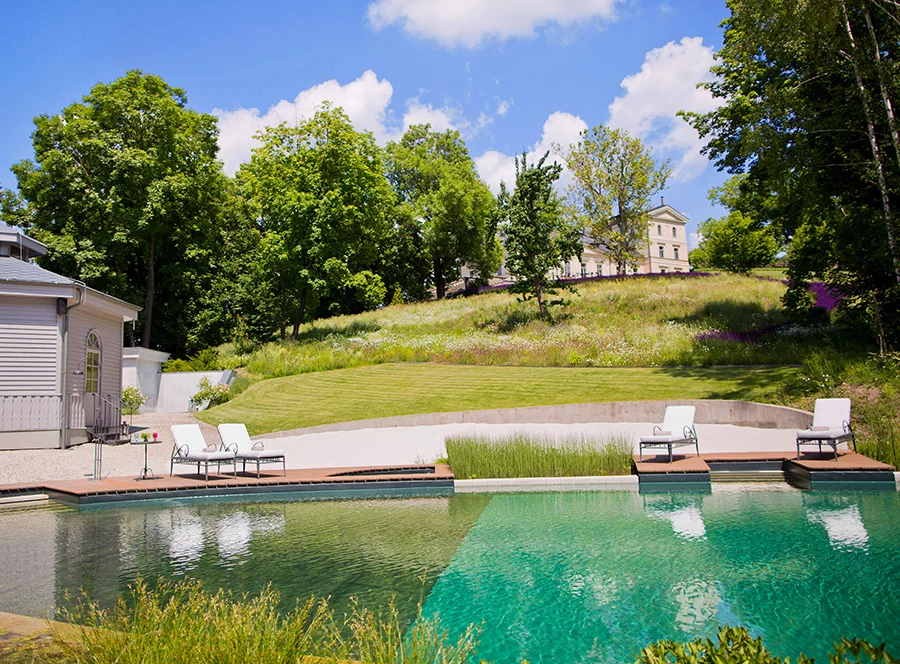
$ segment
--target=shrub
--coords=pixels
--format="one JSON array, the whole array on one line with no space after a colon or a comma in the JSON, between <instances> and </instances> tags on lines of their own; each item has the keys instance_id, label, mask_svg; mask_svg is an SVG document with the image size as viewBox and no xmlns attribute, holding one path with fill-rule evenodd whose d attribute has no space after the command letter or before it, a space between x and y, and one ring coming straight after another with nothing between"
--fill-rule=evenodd
<instances>
[{"instance_id":1,"label":"shrub","mask_svg":"<svg viewBox=\"0 0 900 664\"><path fill-rule=\"evenodd\" d=\"M642 650L636 664L724 664L732 662L746 664L789 664L790 658L782 659L765 648L760 637L752 638L745 627L730 627L726 625L719 629L716 640L702 638L684 643L667 640L662 640L648 646ZM830 664L857 664L862 661L859 655L864 655L872 663L894 664L900 661L885 652L885 644L875 646L861 639L842 639L841 644L835 644L835 653L829 656ZM797 664L814 664L815 660L800 654L796 660Z\"/></svg>"},{"instance_id":2,"label":"shrub","mask_svg":"<svg viewBox=\"0 0 900 664\"><path fill-rule=\"evenodd\" d=\"M231 394L228 386L220 383L213 385L208 378L204 377L199 384L199 391L191 397L190 402L191 407L201 409L204 407L208 408L225 403L230 400Z\"/></svg>"},{"instance_id":3,"label":"shrub","mask_svg":"<svg viewBox=\"0 0 900 664\"><path fill-rule=\"evenodd\" d=\"M145 403L147 398L141 393L140 389L136 386L129 385L124 387L122 391L122 413L128 415L133 415L138 413L141 406Z\"/></svg>"},{"instance_id":4,"label":"shrub","mask_svg":"<svg viewBox=\"0 0 900 664\"><path fill-rule=\"evenodd\" d=\"M183 359L170 359L162 365L162 372L188 372L194 370L190 361Z\"/></svg>"},{"instance_id":5,"label":"shrub","mask_svg":"<svg viewBox=\"0 0 900 664\"><path fill-rule=\"evenodd\" d=\"M495 438L481 435L448 437L445 442L450 465L455 475L461 478L550 477L615 475L629 474L631 470L633 447L632 441L626 436L618 434L604 439L585 436L564 438L559 440L544 436L535 436L524 433L518 433Z\"/></svg>"}]
</instances>

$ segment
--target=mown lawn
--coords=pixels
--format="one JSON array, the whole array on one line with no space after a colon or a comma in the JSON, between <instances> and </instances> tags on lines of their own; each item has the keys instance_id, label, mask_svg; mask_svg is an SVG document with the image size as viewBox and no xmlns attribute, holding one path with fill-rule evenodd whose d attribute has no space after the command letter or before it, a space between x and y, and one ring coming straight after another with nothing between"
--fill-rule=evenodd
<instances>
[{"instance_id":1,"label":"mown lawn","mask_svg":"<svg viewBox=\"0 0 900 664\"><path fill-rule=\"evenodd\" d=\"M356 368L317 372L267 380L253 385L230 402L198 414L201 419L212 424L227 422L245 422L253 435L352 420L437 412L612 401L672 399L736 399L763 400L798 370L787 367L705 367L593 368L437 365L432 364L383 364Z\"/></svg>"}]
</instances>

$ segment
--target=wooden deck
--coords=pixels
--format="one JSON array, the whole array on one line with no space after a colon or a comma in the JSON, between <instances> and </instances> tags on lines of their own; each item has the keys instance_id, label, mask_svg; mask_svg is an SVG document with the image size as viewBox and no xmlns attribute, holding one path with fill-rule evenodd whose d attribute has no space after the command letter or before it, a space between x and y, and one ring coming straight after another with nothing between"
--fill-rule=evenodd
<instances>
[{"instance_id":1,"label":"wooden deck","mask_svg":"<svg viewBox=\"0 0 900 664\"><path fill-rule=\"evenodd\" d=\"M24 494L33 492L46 493L56 499L77 504L123 500L246 493L297 491L313 491L394 490L412 488L451 488L454 477L447 464L428 464L397 467L358 467L303 469L288 469L285 476L281 471L266 470L257 478L255 472L239 473L236 477L225 473L210 474L208 482L201 476L180 474L143 480L132 477L107 478L100 480L58 480L34 484L0 485L0 495Z\"/></svg>"},{"instance_id":2,"label":"wooden deck","mask_svg":"<svg viewBox=\"0 0 900 664\"><path fill-rule=\"evenodd\" d=\"M708 482L713 469L710 464L733 468L745 465L749 468L755 464L779 465L788 476L807 484L818 482L894 482L893 466L871 459L854 451L840 451L836 460L832 452L805 452L798 458L795 452L725 453L676 455L670 464L667 455L645 457L643 461L634 456L634 469L642 481L677 481Z\"/></svg>"}]
</instances>

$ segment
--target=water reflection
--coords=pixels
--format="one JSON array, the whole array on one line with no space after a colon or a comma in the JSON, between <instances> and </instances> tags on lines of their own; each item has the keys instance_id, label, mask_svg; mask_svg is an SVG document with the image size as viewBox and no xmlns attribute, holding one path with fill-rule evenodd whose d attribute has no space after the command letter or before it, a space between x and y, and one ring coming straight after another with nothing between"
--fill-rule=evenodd
<instances>
[{"instance_id":1,"label":"water reflection","mask_svg":"<svg viewBox=\"0 0 900 664\"><path fill-rule=\"evenodd\" d=\"M818 495L816 496L804 496L804 509L807 520L811 523L820 525L824 527L831 545L835 550L850 549L868 550L869 537L858 505L847 497L828 495Z\"/></svg>"},{"instance_id":2,"label":"water reflection","mask_svg":"<svg viewBox=\"0 0 900 664\"><path fill-rule=\"evenodd\" d=\"M678 537L690 540L706 539L706 528L701 511L702 499L694 496L656 495L650 494L643 496L645 513L650 518L670 522L673 530Z\"/></svg>"},{"instance_id":3,"label":"water reflection","mask_svg":"<svg viewBox=\"0 0 900 664\"><path fill-rule=\"evenodd\" d=\"M281 594L281 610L292 610L296 600L313 596L330 597L339 615L348 609L350 596L357 596L362 606L382 607L395 598L402 621L413 620L417 602L426 595L489 499L482 496L439 498L305 502L208 502L175 501L171 503L137 504L79 511L69 508L15 516L10 512L0 512L0 557L5 567L0 579L0 610L47 617L84 591L103 606L111 606L138 575L152 585L159 577L200 579L207 588L254 594L270 585Z\"/></svg>"}]
</instances>

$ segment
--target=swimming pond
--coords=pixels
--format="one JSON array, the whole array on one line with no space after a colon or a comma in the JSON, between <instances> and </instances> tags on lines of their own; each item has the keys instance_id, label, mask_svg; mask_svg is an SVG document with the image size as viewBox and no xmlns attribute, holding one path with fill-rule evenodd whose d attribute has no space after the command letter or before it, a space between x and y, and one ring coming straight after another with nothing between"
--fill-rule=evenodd
<instances>
[{"instance_id":1,"label":"swimming pond","mask_svg":"<svg viewBox=\"0 0 900 664\"><path fill-rule=\"evenodd\" d=\"M745 624L778 654L795 656L800 651L822 660L840 636L858 636L900 648L900 498L897 493L856 493L717 490L709 494L604 492L503 494L381 500L310 502L172 502L85 510L20 510L0 512L0 556L6 567L0 578L0 610L41 616L62 604L65 594L83 588L99 601L110 604L134 577L199 578L209 586L254 593L270 582L281 592L284 608L311 594L330 595L340 609L352 594L367 606L384 605L394 595L403 620L410 621L420 600L427 615L437 613L450 632L461 632L472 622L483 624L479 657L498 662L630 662L641 647L660 638L686 639L713 635L720 624Z\"/></svg>"}]
</instances>

